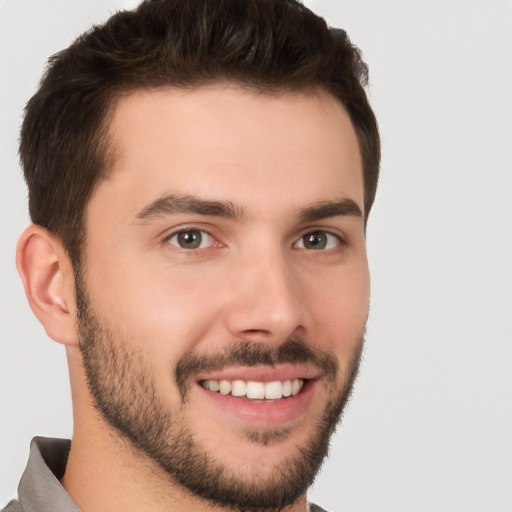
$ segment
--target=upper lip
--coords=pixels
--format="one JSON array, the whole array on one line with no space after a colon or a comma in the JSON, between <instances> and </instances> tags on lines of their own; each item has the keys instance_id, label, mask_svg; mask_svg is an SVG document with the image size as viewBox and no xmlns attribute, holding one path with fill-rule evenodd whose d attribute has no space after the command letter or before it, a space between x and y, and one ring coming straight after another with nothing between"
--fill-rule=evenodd
<instances>
[{"instance_id":1,"label":"upper lip","mask_svg":"<svg viewBox=\"0 0 512 512\"><path fill-rule=\"evenodd\" d=\"M231 367L201 374L196 377L196 381L211 380L226 380L230 381L237 380L261 382L268 382L298 379L308 380L320 378L322 374L320 370L312 365L302 364L283 364L274 366L259 366L245 367L241 366L237 367Z\"/></svg>"}]
</instances>

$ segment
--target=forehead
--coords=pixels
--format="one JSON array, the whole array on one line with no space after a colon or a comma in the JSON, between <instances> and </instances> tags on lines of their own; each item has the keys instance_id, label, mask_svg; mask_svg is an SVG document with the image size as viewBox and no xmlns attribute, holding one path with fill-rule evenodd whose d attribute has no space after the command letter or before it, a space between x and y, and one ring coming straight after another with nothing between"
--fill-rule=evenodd
<instances>
[{"instance_id":1,"label":"forehead","mask_svg":"<svg viewBox=\"0 0 512 512\"><path fill-rule=\"evenodd\" d=\"M111 119L109 135L114 157L109 178L98 186L95 196L115 192L119 199L131 202L131 207L135 209L163 194L174 193L196 195L209 199L241 202L246 207L283 203L284 197L289 205L301 207L304 203L349 196L363 209L362 167L358 141L348 115L339 101L325 92L301 93L258 94L235 86L218 84L194 89L167 88L137 91L119 99Z\"/></svg>"}]
</instances>

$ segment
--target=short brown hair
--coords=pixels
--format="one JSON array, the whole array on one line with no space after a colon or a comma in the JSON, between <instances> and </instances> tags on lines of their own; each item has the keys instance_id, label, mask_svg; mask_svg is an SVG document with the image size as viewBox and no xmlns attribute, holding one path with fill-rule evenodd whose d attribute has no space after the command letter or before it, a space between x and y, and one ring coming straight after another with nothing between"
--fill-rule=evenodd
<instances>
[{"instance_id":1,"label":"short brown hair","mask_svg":"<svg viewBox=\"0 0 512 512\"><path fill-rule=\"evenodd\" d=\"M342 29L329 29L325 21L295 0L145 0L136 10L116 13L103 26L95 26L81 36L68 48L51 57L38 91L28 102L21 131L20 156L29 190L29 210L33 222L46 228L60 238L73 263L80 262L80 252L85 236L84 210L95 186L108 172L109 141L107 135L109 118L118 95L138 89L166 86L193 87L219 82L233 82L258 92L306 92L321 88L336 96L345 107L353 123L361 148L365 189L365 213L367 217L375 196L380 162L380 142L376 120L363 88L368 82L367 66Z\"/></svg>"}]
</instances>

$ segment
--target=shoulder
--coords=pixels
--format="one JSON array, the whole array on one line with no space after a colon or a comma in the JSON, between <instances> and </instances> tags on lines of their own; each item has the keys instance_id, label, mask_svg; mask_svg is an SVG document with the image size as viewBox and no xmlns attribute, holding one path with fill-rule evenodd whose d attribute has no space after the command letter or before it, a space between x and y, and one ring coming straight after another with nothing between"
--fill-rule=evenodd
<instances>
[{"instance_id":1,"label":"shoulder","mask_svg":"<svg viewBox=\"0 0 512 512\"><path fill-rule=\"evenodd\" d=\"M313 503L310 503L309 506L309 512L329 512L327 511L321 507Z\"/></svg>"},{"instance_id":2,"label":"shoulder","mask_svg":"<svg viewBox=\"0 0 512 512\"><path fill-rule=\"evenodd\" d=\"M8 503L6 507L0 510L0 512L23 512L23 510L17 500L13 500Z\"/></svg>"}]
</instances>

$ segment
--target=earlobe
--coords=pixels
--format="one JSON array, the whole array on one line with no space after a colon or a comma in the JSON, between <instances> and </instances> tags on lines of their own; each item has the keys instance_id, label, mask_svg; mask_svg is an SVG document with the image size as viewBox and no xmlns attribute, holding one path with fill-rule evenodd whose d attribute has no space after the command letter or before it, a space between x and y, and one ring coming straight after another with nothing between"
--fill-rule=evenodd
<instances>
[{"instance_id":1,"label":"earlobe","mask_svg":"<svg viewBox=\"0 0 512 512\"><path fill-rule=\"evenodd\" d=\"M60 241L41 226L31 225L24 231L19 240L17 248L16 261L17 267L23 282L28 301L32 310L52 339L66 345L74 345L78 343L78 338L76 326L76 309L74 289L74 277L71 263Z\"/></svg>"}]
</instances>

